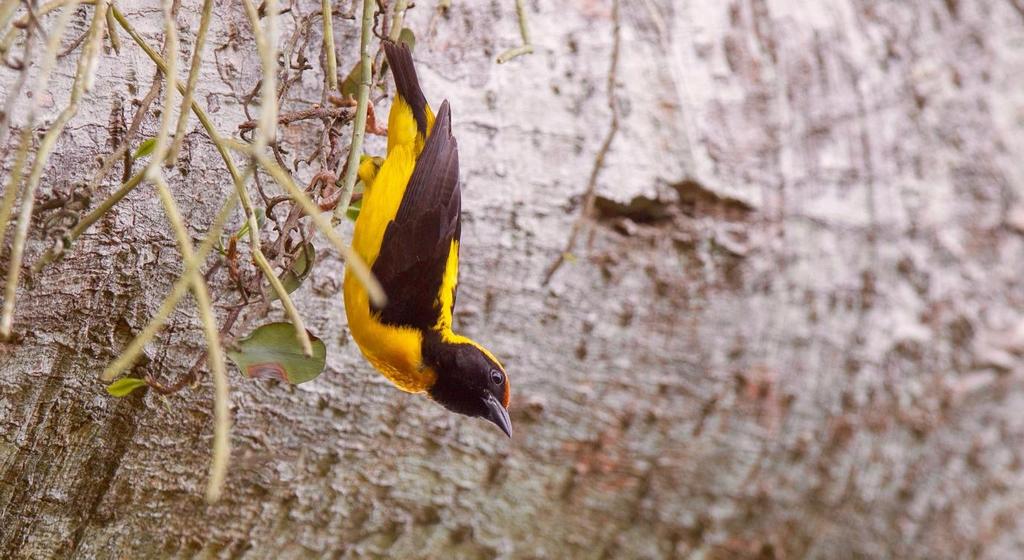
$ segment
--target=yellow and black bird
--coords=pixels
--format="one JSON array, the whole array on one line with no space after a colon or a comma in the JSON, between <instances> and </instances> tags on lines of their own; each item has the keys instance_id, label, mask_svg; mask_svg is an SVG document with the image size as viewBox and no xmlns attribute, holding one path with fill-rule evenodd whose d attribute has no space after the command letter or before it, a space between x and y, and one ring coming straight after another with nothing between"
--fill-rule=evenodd
<instances>
[{"instance_id":1,"label":"yellow and black bird","mask_svg":"<svg viewBox=\"0 0 1024 560\"><path fill-rule=\"evenodd\" d=\"M375 174L368 163L359 173L367 181L360 213L355 224L353 248L368 264L387 295L387 303L379 308L370 303L367 292L351 272L347 272L344 283L345 306L351 333L367 360L399 389L412 393L424 393L451 411L492 421L511 438L511 423L509 415L510 384L503 367L493 354L476 342L451 330L458 278L461 219L458 148L451 131L451 113L446 99L435 117L420 88L408 46L385 41L384 48L398 90L389 115L387 155Z\"/></svg>"}]
</instances>

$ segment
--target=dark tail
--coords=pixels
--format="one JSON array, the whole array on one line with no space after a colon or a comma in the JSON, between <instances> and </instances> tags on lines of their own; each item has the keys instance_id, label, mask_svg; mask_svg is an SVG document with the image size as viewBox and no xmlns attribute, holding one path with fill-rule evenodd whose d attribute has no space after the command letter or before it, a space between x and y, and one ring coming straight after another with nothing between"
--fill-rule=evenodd
<instances>
[{"instance_id":1,"label":"dark tail","mask_svg":"<svg viewBox=\"0 0 1024 560\"><path fill-rule=\"evenodd\" d=\"M427 103L420 87L409 47L403 43L395 43L386 39L383 43L386 56L393 75L398 93L411 107L419 131L425 136L427 132L427 118L426 109Z\"/></svg>"}]
</instances>

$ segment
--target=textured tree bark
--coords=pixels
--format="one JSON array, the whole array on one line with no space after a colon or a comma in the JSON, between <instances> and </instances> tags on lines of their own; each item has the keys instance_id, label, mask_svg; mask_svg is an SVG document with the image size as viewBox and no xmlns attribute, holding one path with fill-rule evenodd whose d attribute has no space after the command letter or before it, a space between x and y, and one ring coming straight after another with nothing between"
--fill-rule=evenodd
<instances>
[{"instance_id":1,"label":"textured tree bark","mask_svg":"<svg viewBox=\"0 0 1024 560\"><path fill-rule=\"evenodd\" d=\"M509 442L492 426L449 414L422 397L399 394L363 361L345 331L339 259L326 255L295 297L311 329L328 343L328 370L316 381L294 388L232 375L233 457L224 500L212 506L202 500L212 434L212 382L164 399L151 392L108 398L97 375L151 316L181 268L173 239L151 187L141 187L18 295L17 342L0 344L0 558L220 557L275 558L391 556L401 558L1013 558L1022 556L1024 353L1024 165L1024 20L1017 1L628 0L616 15L610 0L526 3L536 52L496 66L494 55L519 43L513 3L456 2L443 15L426 1L407 14L426 95L435 106L450 99L461 153L464 200L463 271L456 322L502 357L512 377L515 437ZM91 177L97 156L111 151L110 117L144 95L154 68L122 35L122 55L101 58L95 92L62 138L43 181L44 195ZM260 66L241 6L228 1L217 8L197 98L227 134L247 119L234 96L251 92ZM195 238L202 236L231 180L195 120L173 186ZM187 369L204 348L194 310L187 302L137 371L170 378ZM586 202L588 179L595 167L593 218L584 224L572 256L542 284ZM121 6L153 44L160 44L159 10L152 2ZM60 61L46 106L50 119L64 106L74 55ZM340 68L355 62L358 30L345 19L335 19ZM185 0L181 18L184 55L190 52L198 2ZM293 100L319 101L319 83L295 85ZM64 44L86 29L91 8L79 9ZM320 3L297 2L281 25L287 26ZM298 145L310 129L289 124L280 134ZM49 243L34 226L29 258ZM605 89L617 49L612 100Z\"/></svg>"}]
</instances>

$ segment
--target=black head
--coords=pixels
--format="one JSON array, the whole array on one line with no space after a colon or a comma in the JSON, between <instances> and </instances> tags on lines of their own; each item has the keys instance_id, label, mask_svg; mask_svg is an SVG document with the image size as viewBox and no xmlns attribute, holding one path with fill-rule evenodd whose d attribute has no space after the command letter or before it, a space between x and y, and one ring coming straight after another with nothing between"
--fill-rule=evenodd
<instances>
[{"instance_id":1,"label":"black head","mask_svg":"<svg viewBox=\"0 0 1024 560\"><path fill-rule=\"evenodd\" d=\"M424 361L437 372L437 379L429 391L430 397L450 411L469 416L485 418L495 424L511 438L511 421L507 410L510 396L510 384L503 368L492 356L471 342L448 342L430 338L423 345Z\"/></svg>"}]
</instances>

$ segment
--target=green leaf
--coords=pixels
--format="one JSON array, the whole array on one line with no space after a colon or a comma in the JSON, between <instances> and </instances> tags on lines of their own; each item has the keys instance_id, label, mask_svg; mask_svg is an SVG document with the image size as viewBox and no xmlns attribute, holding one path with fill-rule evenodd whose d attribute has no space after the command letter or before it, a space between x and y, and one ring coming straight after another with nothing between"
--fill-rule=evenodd
<instances>
[{"instance_id":1,"label":"green leaf","mask_svg":"<svg viewBox=\"0 0 1024 560\"><path fill-rule=\"evenodd\" d=\"M361 66L358 60L353 66L344 79L339 85L339 92L344 96L357 97L361 78ZM415 34L410 28L403 28L400 33L398 42L408 44L410 51L414 50L416 42Z\"/></svg>"},{"instance_id":2,"label":"green leaf","mask_svg":"<svg viewBox=\"0 0 1024 560\"><path fill-rule=\"evenodd\" d=\"M361 71L361 65L357 62L352 68L343 81L339 86L339 91L343 96L355 98L358 94Z\"/></svg>"},{"instance_id":3,"label":"green leaf","mask_svg":"<svg viewBox=\"0 0 1024 560\"><path fill-rule=\"evenodd\" d=\"M407 45L412 52L415 48L416 40L414 32L409 28L405 27L401 30L398 41Z\"/></svg>"},{"instance_id":4,"label":"green leaf","mask_svg":"<svg viewBox=\"0 0 1024 560\"><path fill-rule=\"evenodd\" d=\"M142 387L146 387L147 383L143 379L128 377L124 377L115 381L106 387L107 392L114 397L125 397L135 390Z\"/></svg>"},{"instance_id":5,"label":"green leaf","mask_svg":"<svg viewBox=\"0 0 1024 560\"><path fill-rule=\"evenodd\" d=\"M361 210L362 198L350 204L346 211L346 215L348 219L354 222L358 217Z\"/></svg>"},{"instance_id":6,"label":"green leaf","mask_svg":"<svg viewBox=\"0 0 1024 560\"><path fill-rule=\"evenodd\" d=\"M228 351L227 355L243 374L251 378L274 378L294 384L302 383L316 378L325 368L326 350L324 343L318 338L307 332L312 343L313 355L309 357L305 356L296 338L294 325L286 322L277 322L260 326L246 337L236 343L237 348Z\"/></svg>"},{"instance_id":7,"label":"green leaf","mask_svg":"<svg viewBox=\"0 0 1024 560\"><path fill-rule=\"evenodd\" d=\"M295 291L309 275L315 263L316 254L315 249L312 244L307 243L302 246L301 251L292 264L290 268L279 275L279 279L289 294ZM272 291L270 297L272 301L277 298L277 294Z\"/></svg>"},{"instance_id":8,"label":"green leaf","mask_svg":"<svg viewBox=\"0 0 1024 560\"><path fill-rule=\"evenodd\" d=\"M141 142L139 146L132 156L133 159L138 159L150 155L154 149L156 141L156 137L152 138L149 138Z\"/></svg>"}]
</instances>

